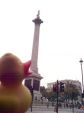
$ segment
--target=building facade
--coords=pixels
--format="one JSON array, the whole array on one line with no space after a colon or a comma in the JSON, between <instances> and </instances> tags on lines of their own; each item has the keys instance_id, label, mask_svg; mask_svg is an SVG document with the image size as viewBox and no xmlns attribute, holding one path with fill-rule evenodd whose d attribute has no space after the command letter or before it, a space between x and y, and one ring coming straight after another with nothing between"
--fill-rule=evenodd
<instances>
[{"instance_id":1,"label":"building facade","mask_svg":"<svg viewBox=\"0 0 84 113\"><path fill-rule=\"evenodd\" d=\"M65 88L67 84L71 84L75 86L76 86L76 87L80 94L81 94L82 91L81 86L81 82L80 82L76 80L61 80L58 82L63 82L65 84ZM48 93L50 91L52 91L54 83L55 84L57 83L55 82L50 82L52 83L48 83L47 85L47 89Z\"/></svg>"}]
</instances>

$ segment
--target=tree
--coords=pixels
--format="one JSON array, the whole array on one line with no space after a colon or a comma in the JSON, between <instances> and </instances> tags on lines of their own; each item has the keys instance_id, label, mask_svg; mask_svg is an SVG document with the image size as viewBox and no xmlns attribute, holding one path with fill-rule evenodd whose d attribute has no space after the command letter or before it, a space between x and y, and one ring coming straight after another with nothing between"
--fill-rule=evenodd
<instances>
[{"instance_id":1,"label":"tree","mask_svg":"<svg viewBox=\"0 0 84 113\"><path fill-rule=\"evenodd\" d=\"M47 97L47 94L45 86L40 86L40 91L43 97Z\"/></svg>"},{"instance_id":2,"label":"tree","mask_svg":"<svg viewBox=\"0 0 84 113\"><path fill-rule=\"evenodd\" d=\"M71 83L68 82L70 81L67 81L65 89L65 96L66 100L70 101L68 100L71 99L75 99L76 101L78 94L79 96L79 90L78 92L77 86Z\"/></svg>"}]
</instances>

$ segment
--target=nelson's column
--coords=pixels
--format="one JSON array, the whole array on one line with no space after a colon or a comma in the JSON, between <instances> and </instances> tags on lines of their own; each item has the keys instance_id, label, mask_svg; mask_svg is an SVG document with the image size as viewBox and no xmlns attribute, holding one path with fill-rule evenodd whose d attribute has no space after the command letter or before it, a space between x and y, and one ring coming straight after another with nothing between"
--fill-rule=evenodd
<instances>
[{"instance_id":1,"label":"nelson's column","mask_svg":"<svg viewBox=\"0 0 84 113\"><path fill-rule=\"evenodd\" d=\"M38 73L38 68L37 64L38 60L38 55L39 41L40 26L41 22L42 23L44 22L40 19L39 10L37 16L33 21L35 25L34 35L33 44L32 51L31 62L32 60L30 69L32 72L32 74L25 80L25 84L28 88L31 87L33 88L33 99L35 100L39 100L41 98L40 89L40 81L43 77Z\"/></svg>"}]
</instances>

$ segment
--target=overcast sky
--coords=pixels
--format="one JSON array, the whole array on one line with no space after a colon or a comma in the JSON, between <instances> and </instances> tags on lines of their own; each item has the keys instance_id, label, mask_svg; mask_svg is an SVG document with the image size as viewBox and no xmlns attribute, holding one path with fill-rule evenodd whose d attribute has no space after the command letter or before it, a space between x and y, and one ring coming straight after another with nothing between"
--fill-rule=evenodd
<instances>
[{"instance_id":1,"label":"overcast sky","mask_svg":"<svg viewBox=\"0 0 84 113\"><path fill-rule=\"evenodd\" d=\"M43 76L43 80L41 81L41 85L47 85L47 83L57 81L55 80L67 79L80 80L81 83L82 79L81 74L81 69L79 61L81 57L84 61L84 0L0 0L0 56L8 52L10 52L18 56L22 61L23 62L25 62L31 59L32 48L34 32L34 24L32 21L36 16L39 9L40 11L40 17L44 22L45 23L41 24L40 31L39 48L38 61L38 65L39 73ZM84 63L83 65L83 70L84 68Z\"/></svg>"}]
</instances>

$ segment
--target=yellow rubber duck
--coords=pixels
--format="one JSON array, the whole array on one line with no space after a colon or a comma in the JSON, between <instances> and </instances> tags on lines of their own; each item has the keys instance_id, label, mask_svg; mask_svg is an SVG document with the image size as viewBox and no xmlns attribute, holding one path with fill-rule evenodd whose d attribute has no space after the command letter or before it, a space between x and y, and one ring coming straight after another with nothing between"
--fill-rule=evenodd
<instances>
[{"instance_id":1,"label":"yellow rubber duck","mask_svg":"<svg viewBox=\"0 0 84 113\"><path fill-rule=\"evenodd\" d=\"M18 58L14 55L10 53L8 53L6 54L0 58L0 113L25 113L28 109L30 106L32 101L32 97L30 92L27 87L22 84L23 79L25 78L24 73L24 69L23 64L20 60L19 58Z\"/></svg>"}]
</instances>

